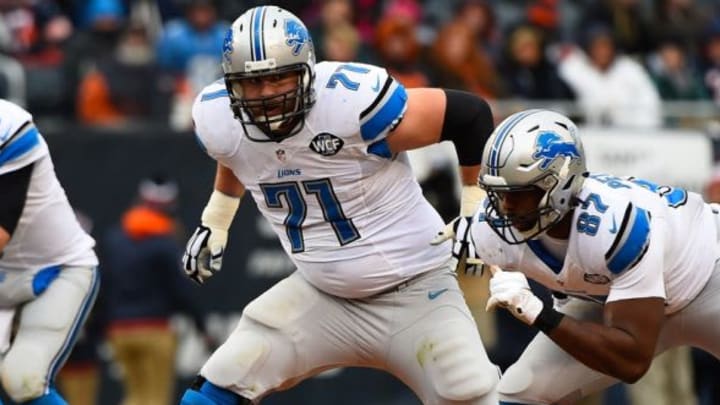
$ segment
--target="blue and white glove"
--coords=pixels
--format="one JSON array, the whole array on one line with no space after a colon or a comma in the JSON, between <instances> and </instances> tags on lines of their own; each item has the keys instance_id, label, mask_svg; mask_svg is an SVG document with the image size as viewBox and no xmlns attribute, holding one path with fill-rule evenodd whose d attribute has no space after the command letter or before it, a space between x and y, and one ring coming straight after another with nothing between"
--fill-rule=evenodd
<instances>
[{"instance_id":1,"label":"blue and white glove","mask_svg":"<svg viewBox=\"0 0 720 405\"><path fill-rule=\"evenodd\" d=\"M208 203L203 212L201 219L202 223L198 226L188 242L183 257L183 265L186 275L197 283L201 285L210 277L221 269L224 252L228 237L228 230L239 205L240 198L226 195L218 191L214 191Z\"/></svg>"},{"instance_id":2,"label":"blue and white glove","mask_svg":"<svg viewBox=\"0 0 720 405\"><path fill-rule=\"evenodd\" d=\"M216 229L215 230L203 225L198 226L188 242L183 257L183 264L185 271L189 278L202 286L205 280L221 269L223 257L227 240L227 231Z\"/></svg>"},{"instance_id":3,"label":"blue and white glove","mask_svg":"<svg viewBox=\"0 0 720 405\"><path fill-rule=\"evenodd\" d=\"M486 306L486 310L492 309L498 306L506 308L518 319L529 325L533 325L543 308L543 302L533 294L530 288L526 277L523 273L513 271L509 272L501 271L495 271L489 283L490 297Z\"/></svg>"}]
</instances>

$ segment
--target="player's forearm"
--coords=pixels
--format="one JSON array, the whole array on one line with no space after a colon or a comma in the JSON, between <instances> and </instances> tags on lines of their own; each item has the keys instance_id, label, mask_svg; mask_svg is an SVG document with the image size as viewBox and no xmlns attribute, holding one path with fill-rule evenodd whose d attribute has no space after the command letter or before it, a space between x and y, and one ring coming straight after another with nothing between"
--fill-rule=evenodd
<instances>
[{"instance_id":1,"label":"player's forearm","mask_svg":"<svg viewBox=\"0 0 720 405\"><path fill-rule=\"evenodd\" d=\"M463 185L469 185L476 186L478 182L478 177L480 169L480 165L474 165L472 166L460 166L460 173L461 181Z\"/></svg>"},{"instance_id":2,"label":"player's forearm","mask_svg":"<svg viewBox=\"0 0 720 405\"><path fill-rule=\"evenodd\" d=\"M575 358L590 368L619 379L627 383L634 383L648 370L654 353L643 353L641 346L633 336L621 329L590 322L579 321L566 315L557 327L548 333L549 337L563 349Z\"/></svg>"},{"instance_id":3,"label":"player's forearm","mask_svg":"<svg viewBox=\"0 0 720 405\"><path fill-rule=\"evenodd\" d=\"M244 194L245 189L243 184L239 181L232 171L232 170L218 163L214 185L214 189L230 197L234 197L241 198Z\"/></svg>"}]
</instances>

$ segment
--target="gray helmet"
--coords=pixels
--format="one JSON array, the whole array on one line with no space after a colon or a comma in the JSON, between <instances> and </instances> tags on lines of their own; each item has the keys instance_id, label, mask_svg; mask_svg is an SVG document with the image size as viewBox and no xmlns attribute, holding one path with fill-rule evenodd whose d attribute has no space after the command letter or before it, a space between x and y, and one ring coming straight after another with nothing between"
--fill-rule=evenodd
<instances>
[{"instance_id":1,"label":"gray helmet","mask_svg":"<svg viewBox=\"0 0 720 405\"><path fill-rule=\"evenodd\" d=\"M298 133L304 125L305 116L314 103L315 97L313 89L315 57L313 43L307 29L301 20L290 12L275 6L259 6L248 10L235 20L227 32L223 46L223 59L222 66L233 113L243 125L255 125L267 135L269 139L259 139L251 137L246 128L245 133L251 139L257 141L278 141ZM288 72L298 72L298 84L296 88L281 94L250 99L243 96L241 81L265 76L283 74ZM267 111L279 105L283 106L283 113L270 116ZM256 110L260 109L263 113L253 114L250 107Z\"/></svg>"},{"instance_id":2,"label":"gray helmet","mask_svg":"<svg viewBox=\"0 0 720 405\"><path fill-rule=\"evenodd\" d=\"M537 236L561 220L576 204L575 196L579 191L585 179L586 167L585 155L581 141L577 134L577 127L570 119L556 112L545 110L529 110L516 113L505 119L495 130L486 143L484 150L483 163L479 177L479 185L487 191L490 203L486 206L486 218L490 226L498 235L509 243L520 243ZM500 193L533 189L538 189L544 192L535 213L535 225L531 230L521 231L513 226L513 218L503 213L501 208ZM527 220L528 216L524 216L523 220Z\"/></svg>"}]
</instances>

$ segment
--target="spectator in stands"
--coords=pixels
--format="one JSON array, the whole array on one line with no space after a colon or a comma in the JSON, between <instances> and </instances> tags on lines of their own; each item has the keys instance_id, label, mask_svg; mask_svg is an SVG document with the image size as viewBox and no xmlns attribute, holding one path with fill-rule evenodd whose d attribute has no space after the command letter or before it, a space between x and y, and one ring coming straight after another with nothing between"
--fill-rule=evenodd
<instances>
[{"instance_id":1,"label":"spectator in stands","mask_svg":"<svg viewBox=\"0 0 720 405\"><path fill-rule=\"evenodd\" d=\"M353 25L348 23L335 26L324 33L322 40L323 53L328 60L337 61L355 61L362 60L359 55L361 46L359 33Z\"/></svg>"},{"instance_id":2,"label":"spectator in stands","mask_svg":"<svg viewBox=\"0 0 720 405\"><path fill-rule=\"evenodd\" d=\"M559 35L561 30L560 21L561 23L560 13L561 15L560 5L558 0L537 0L530 3L527 8L527 22L542 30L546 38L555 41Z\"/></svg>"},{"instance_id":3,"label":"spectator in stands","mask_svg":"<svg viewBox=\"0 0 720 405\"><path fill-rule=\"evenodd\" d=\"M140 181L138 196L138 202L125 212L119 225L109 230L103 250L105 289L109 327L108 336L116 360L124 370L123 382L126 404L141 405L167 405L173 397L175 378L174 364L176 348L176 336L169 322L170 315L178 311L184 311L192 315L199 330L204 331L202 315L193 298L193 292L180 267L181 247L179 240L180 226L173 216L179 190L177 184L160 176Z\"/></svg>"},{"instance_id":4,"label":"spectator in stands","mask_svg":"<svg viewBox=\"0 0 720 405\"><path fill-rule=\"evenodd\" d=\"M576 33L581 36L588 27L601 25L608 27L618 49L627 54L634 55L640 55L648 53L652 48L652 42L649 24L642 10L642 0L599 0L587 2Z\"/></svg>"},{"instance_id":5,"label":"spectator in stands","mask_svg":"<svg viewBox=\"0 0 720 405\"><path fill-rule=\"evenodd\" d=\"M4 49L9 55L1 58L0 68L3 72L5 88L11 93L13 101L26 105L36 114L43 115L54 113L57 105L62 105L67 99L64 90L61 66L64 58L63 46L74 30L68 17L61 13L61 9L55 1L50 0L41 2L18 1L4 2L0 7L0 24L7 31L9 42ZM19 66L12 59L16 59L23 67Z\"/></svg>"},{"instance_id":6,"label":"spectator in stands","mask_svg":"<svg viewBox=\"0 0 720 405\"><path fill-rule=\"evenodd\" d=\"M512 30L508 36L503 60L499 70L503 76L508 96L532 100L568 99L573 97L571 90L560 78L557 70L557 66L550 62L546 55L545 42L542 31L530 25L522 24Z\"/></svg>"},{"instance_id":7,"label":"spectator in stands","mask_svg":"<svg viewBox=\"0 0 720 405\"><path fill-rule=\"evenodd\" d=\"M330 60L325 52L325 43L328 33L338 27L353 24L354 15L353 10L353 3L349 0L323 0L320 7L318 19L309 28L314 42L318 60Z\"/></svg>"},{"instance_id":8,"label":"spectator in stands","mask_svg":"<svg viewBox=\"0 0 720 405\"><path fill-rule=\"evenodd\" d=\"M81 80L86 74L97 66L98 61L109 58L116 48L117 43L126 23L126 11L120 0L90 0L86 3L85 14L89 26L84 30L78 30L69 40L65 48L65 56L63 66L63 80L67 102L56 106L61 112L72 117L76 116L75 109L78 89Z\"/></svg>"},{"instance_id":9,"label":"spectator in stands","mask_svg":"<svg viewBox=\"0 0 720 405\"><path fill-rule=\"evenodd\" d=\"M416 24L412 19L404 15L389 13L384 16L377 26L375 40L375 47L381 64L387 68L391 75L406 87L410 88L417 87L425 87L429 85L428 77L420 65L420 54L421 48L416 35Z\"/></svg>"},{"instance_id":10,"label":"spectator in stands","mask_svg":"<svg viewBox=\"0 0 720 405\"><path fill-rule=\"evenodd\" d=\"M143 26L131 24L122 35L113 54L100 59L95 67L82 78L78 91L77 108L79 122L92 125L119 125L134 121L143 121L168 122L170 97L173 90L173 79L162 73L155 62L154 49Z\"/></svg>"},{"instance_id":11,"label":"spectator in stands","mask_svg":"<svg viewBox=\"0 0 720 405\"><path fill-rule=\"evenodd\" d=\"M571 46L562 52L559 68L560 77L568 84L575 94L580 107L588 123L593 125L644 128L658 127L662 121L660 97L649 74L644 67L629 57L617 52L611 32L604 26L595 26L587 28L582 41L584 51Z\"/></svg>"},{"instance_id":12,"label":"spectator in stands","mask_svg":"<svg viewBox=\"0 0 720 405\"><path fill-rule=\"evenodd\" d=\"M696 62L699 55L698 46L705 27L707 23L707 19L703 9L697 3L695 0L654 0L653 14L651 20L651 32L654 39L673 38L684 51L692 64ZM656 45L662 45L660 42Z\"/></svg>"},{"instance_id":13,"label":"spectator in stands","mask_svg":"<svg viewBox=\"0 0 720 405\"><path fill-rule=\"evenodd\" d=\"M703 48L702 69L702 74L705 85L711 97L718 106L720 106L720 15L714 21L707 26Z\"/></svg>"},{"instance_id":14,"label":"spectator in stands","mask_svg":"<svg viewBox=\"0 0 720 405\"><path fill-rule=\"evenodd\" d=\"M651 65L651 72L655 83L662 99L667 100L700 100L707 99L708 95L703 83L700 75L694 68L688 57L686 48L683 47L683 43L680 39L674 38L667 38L661 40L655 56L655 63Z\"/></svg>"},{"instance_id":15,"label":"spectator in stands","mask_svg":"<svg viewBox=\"0 0 720 405\"><path fill-rule=\"evenodd\" d=\"M470 28L463 24L456 22L451 22L443 27L440 31L431 48L431 57L434 69L435 84L440 87L455 88L472 92L487 98L494 98L501 94L500 76L497 72L492 58L482 49L478 45Z\"/></svg>"},{"instance_id":16,"label":"spectator in stands","mask_svg":"<svg viewBox=\"0 0 720 405\"><path fill-rule=\"evenodd\" d=\"M224 37L229 26L226 22L218 20L216 6L214 0L187 0L184 18L173 20L167 23L164 31L157 44L157 58L159 66L166 72L175 75L174 93L171 105L170 120L170 125L173 129L182 131L192 129L190 109L195 96L202 88L222 75L220 68L220 59Z\"/></svg>"},{"instance_id":17,"label":"spectator in stands","mask_svg":"<svg viewBox=\"0 0 720 405\"><path fill-rule=\"evenodd\" d=\"M3 32L7 33L7 31L3 31L4 26L0 26L0 98L5 99L21 106L26 106L25 72L21 64L14 58L6 54L6 51L9 47L10 36L2 36Z\"/></svg>"},{"instance_id":18,"label":"spectator in stands","mask_svg":"<svg viewBox=\"0 0 720 405\"><path fill-rule=\"evenodd\" d=\"M197 59L211 60L214 64L219 65L223 41L228 26L226 22L218 20L216 7L213 0L188 0L186 5L184 18L179 19L168 22L162 35L157 45L158 62L162 68L177 74L184 75Z\"/></svg>"},{"instance_id":19,"label":"spectator in stands","mask_svg":"<svg viewBox=\"0 0 720 405\"><path fill-rule=\"evenodd\" d=\"M495 13L493 8L487 0L463 0L455 9L453 21L468 28L470 31L475 43L486 56L493 60L497 60L501 52L500 34Z\"/></svg>"}]
</instances>

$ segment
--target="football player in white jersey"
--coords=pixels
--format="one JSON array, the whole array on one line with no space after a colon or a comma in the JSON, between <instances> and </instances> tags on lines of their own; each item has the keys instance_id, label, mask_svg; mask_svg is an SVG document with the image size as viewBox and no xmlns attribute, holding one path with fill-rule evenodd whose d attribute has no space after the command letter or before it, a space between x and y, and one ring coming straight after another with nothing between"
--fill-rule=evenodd
<instances>
[{"instance_id":1,"label":"football player in white jersey","mask_svg":"<svg viewBox=\"0 0 720 405\"><path fill-rule=\"evenodd\" d=\"M72 349L81 327L93 303L98 290L97 259L93 250L95 242L80 226L64 192L56 177L47 145L35 126L29 113L16 105L0 99L0 350L2 354L1 373L3 390L18 404L57 405L66 403L54 388L54 379ZM10 344L10 327L13 317L17 319L17 329Z\"/></svg>"},{"instance_id":2,"label":"football player in white jersey","mask_svg":"<svg viewBox=\"0 0 720 405\"><path fill-rule=\"evenodd\" d=\"M324 370L342 366L363 366L386 370L405 382L425 404L497 404L498 369L490 362L455 277L450 244L429 245L443 221L423 197L404 151L448 139L456 144L465 184L475 184L482 146L494 127L488 104L472 94L442 89L406 89L381 68L367 64L327 62L315 64L313 45L305 26L295 15L273 5L249 9L233 23L223 46L224 79L206 87L194 102L193 117L199 141L218 164L214 190L202 215L202 222L188 243L183 262L188 275L200 284L220 269L230 225L241 198L247 189L265 218L269 221L298 270L247 305L235 331L204 365L194 386L183 395L182 405L258 403L266 394L289 387ZM480 187L466 187L465 200L479 202Z\"/></svg>"},{"instance_id":3,"label":"football player in white jersey","mask_svg":"<svg viewBox=\"0 0 720 405\"><path fill-rule=\"evenodd\" d=\"M529 345L517 362L507 370L498 386L502 404L567 404L619 381L633 383L646 373L655 355L677 345L696 346L720 358L720 335L719 206L705 203L698 194L636 178L587 172L583 147L574 123L562 114L544 110L530 110L514 114L501 123L486 143L479 181L489 196L468 225L466 218L456 221L456 250L467 244L472 256L505 270L493 272L488 307L505 307L518 319L543 331ZM528 289L527 276L555 291L555 308L547 306Z\"/></svg>"}]
</instances>

